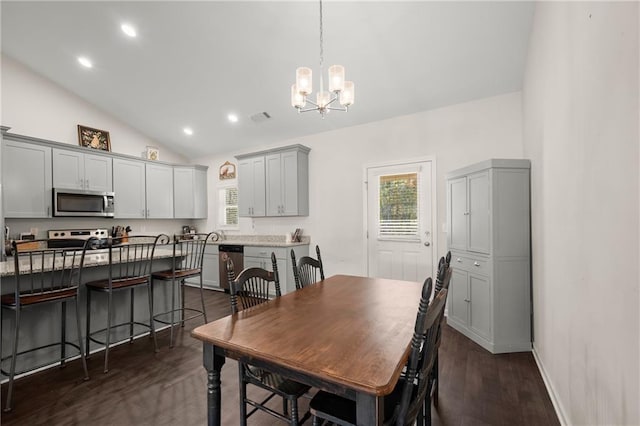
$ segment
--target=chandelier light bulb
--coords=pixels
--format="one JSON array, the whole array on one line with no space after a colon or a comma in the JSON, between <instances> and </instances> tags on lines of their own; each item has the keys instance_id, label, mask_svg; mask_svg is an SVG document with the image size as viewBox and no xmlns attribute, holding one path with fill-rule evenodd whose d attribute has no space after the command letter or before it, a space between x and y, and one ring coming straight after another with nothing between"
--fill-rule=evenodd
<instances>
[{"instance_id":1,"label":"chandelier light bulb","mask_svg":"<svg viewBox=\"0 0 640 426\"><path fill-rule=\"evenodd\" d=\"M329 92L339 92L344 89L345 75L345 68L341 65L334 65L329 67L328 71L329 79Z\"/></svg>"},{"instance_id":2,"label":"chandelier light bulb","mask_svg":"<svg viewBox=\"0 0 640 426\"><path fill-rule=\"evenodd\" d=\"M331 100L331 96L330 92L327 91L317 92L317 106L321 109L322 109L326 108L329 104Z\"/></svg>"},{"instance_id":3,"label":"chandelier light bulb","mask_svg":"<svg viewBox=\"0 0 640 426\"><path fill-rule=\"evenodd\" d=\"M312 92L312 69L305 67L299 67L296 71L296 85L300 93L305 96Z\"/></svg>"},{"instance_id":4,"label":"chandelier light bulb","mask_svg":"<svg viewBox=\"0 0 640 426\"><path fill-rule=\"evenodd\" d=\"M298 108L303 108L305 105L305 96L301 94L299 90L298 89L296 84L293 84L291 88L291 103L293 107Z\"/></svg>"},{"instance_id":5,"label":"chandelier light bulb","mask_svg":"<svg viewBox=\"0 0 640 426\"><path fill-rule=\"evenodd\" d=\"M354 103L355 93L354 83L351 81L344 81L344 88L342 92L340 92L340 105L347 107Z\"/></svg>"}]
</instances>

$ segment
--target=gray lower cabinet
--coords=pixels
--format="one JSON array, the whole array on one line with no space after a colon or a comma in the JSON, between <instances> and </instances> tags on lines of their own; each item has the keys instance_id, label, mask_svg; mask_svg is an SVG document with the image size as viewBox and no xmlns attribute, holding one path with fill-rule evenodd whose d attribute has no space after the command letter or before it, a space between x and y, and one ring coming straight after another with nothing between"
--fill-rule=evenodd
<instances>
[{"instance_id":1,"label":"gray lower cabinet","mask_svg":"<svg viewBox=\"0 0 640 426\"><path fill-rule=\"evenodd\" d=\"M531 351L530 199L529 187L530 175L530 160L517 160L495 159L472 165L447 174L447 200L448 246L452 254L451 264L453 271L448 300L448 324L493 353Z\"/></svg>"},{"instance_id":2,"label":"gray lower cabinet","mask_svg":"<svg viewBox=\"0 0 640 426\"><path fill-rule=\"evenodd\" d=\"M52 192L52 148L47 146L11 140L8 136L4 136L2 151L2 181L4 218L51 218Z\"/></svg>"},{"instance_id":3,"label":"gray lower cabinet","mask_svg":"<svg viewBox=\"0 0 640 426\"><path fill-rule=\"evenodd\" d=\"M221 290L219 278L219 250L218 245L208 244L205 250L203 258L202 272L203 286L205 288L217 290ZM194 286L199 286L199 279L197 278L187 279L187 284Z\"/></svg>"},{"instance_id":4,"label":"gray lower cabinet","mask_svg":"<svg viewBox=\"0 0 640 426\"><path fill-rule=\"evenodd\" d=\"M285 294L296 290L290 251L293 249L298 260L302 256L308 256L308 245L299 245L301 246L283 247L270 247L244 246L244 268L252 267L256 267L272 271L271 252L275 253L281 290L281 294Z\"/></svg>"}]
</instances>

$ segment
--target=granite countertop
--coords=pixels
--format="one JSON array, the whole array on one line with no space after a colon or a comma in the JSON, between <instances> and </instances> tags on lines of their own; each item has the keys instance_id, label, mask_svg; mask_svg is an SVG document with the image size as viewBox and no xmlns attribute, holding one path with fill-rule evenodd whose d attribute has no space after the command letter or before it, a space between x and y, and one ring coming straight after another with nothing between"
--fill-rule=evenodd
<instances>
[{"instance_id":1,"label":"granite countertop","mask_svg":"<svg viewBox=\"0 0 640 426\"><path fill-rule=\"evenodd\" d=\"M90 267L105 266L109 264L107 249L101 249L90 252L85 258L85 267ZM0 263L0 277L13 276L15 275L15 263L13 258L9 258L8 260ZM173 249L171 248L156 247L154 255L154 259L168 258L173 256ZM24 273L29 271L29 261L26 259L19 264L20 271ZM62 259L57 259L56 264L55 269L58 270L62 269ZM118 261L114 259L114 263L118 263ZM37 271L34 266L34 271Z\"/></svg>"},{"instance_id":2,"label":"granite countertop","mask_svg":"<svg viewBox=\"0 0 640 426\"><path fill-rule=\"evenodd\" d=\"M289 247L305 245L310 245L310 236L302 236L300 242L286 242L285 235L225 235L223 239L210 243L216 245L238 245L249 246L272 247Z\"/></svg>"}]
</instances>

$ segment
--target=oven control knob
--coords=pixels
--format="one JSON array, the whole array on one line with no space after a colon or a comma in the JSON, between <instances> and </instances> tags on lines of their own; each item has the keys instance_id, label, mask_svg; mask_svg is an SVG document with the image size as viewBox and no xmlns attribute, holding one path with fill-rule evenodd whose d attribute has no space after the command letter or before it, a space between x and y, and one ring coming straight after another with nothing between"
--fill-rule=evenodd
<instances>
[{"instance_id":1,"label":"oven control knob","mask_svg":"<svg viewBox=\"0 0 640 426\"><path fill-rule=\"evenodd\" d=\"M67 234L63 232L59 234L61 235L59 236L64 236Z\"/></svg>"},{"instance_id":2,"label":"oven control knob","mask_svg":"<svg viewBox=\"0 0 640 426\"><path fill-rule=\"evenodd\" d=\"M59 236L59 233L55 232L57 233L54 233L55 238L56 237Z\"/></svg>"}]
</instances>

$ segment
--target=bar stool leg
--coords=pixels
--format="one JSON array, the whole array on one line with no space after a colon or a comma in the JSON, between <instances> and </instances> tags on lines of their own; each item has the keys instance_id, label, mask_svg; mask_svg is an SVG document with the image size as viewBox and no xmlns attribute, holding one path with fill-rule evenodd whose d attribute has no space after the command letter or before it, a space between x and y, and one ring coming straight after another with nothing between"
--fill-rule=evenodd
<instances>
[{"instance_id":1,"label":"bar stool leg","mask_svg":"<svg viewBox=\"0 0 640 426\"><path fill-rule=\"evenodd\" d=\"M83 366L84 371L85 375L84 381L89 380L88 370L86 360L85 354L83 350L82 343L81 328L79 308L80 301L77 297L75 300L76 319L76 323L78 336L78 346Z\"/></svg>"},{"instance_id":2,"label":"bar stool leg","mask_svg":"<svg viewBox=\"0 0 640 426\"><path fill-rule=\"evenodd\" d=\"M181 299L181 327L184 328L185 326L185 279L181 279L180 281Z\"/></svg>"},{"instance_id":3,"label":"bar stool leg","mask_svg":"<svg viewBox=\"0 0 640 426\"><path fill-rule=\"evenodd\" d=\"M204 299L203 285L203 281L202 272L200 274L200 295L203 315L205 324L208 322L207 319L205 304Z\"/></svg>"},{"instance_id":4,"label":"bar stool leg","mask_svg":"<svg viewBox=\"0 0 640 426\"><path fill-rule=\"evenodd\" d=\"M175 276L172 277L170 292L171 290L171 312L170 314L171 318L170 323L170 348L173 348L174 334L175 312L175 299L176 285Z\"/></svg>"},{"instance_id":5,"label":"bar stool leg","mask_svg":"<svg viewBox=\"0 0 640 426\"><path fill-rule=\"evenodd\" d=\"M90 325L91 313L90 308L91 294L91 290L87 286L86 307L86 324L85 343L86 341L85 350L85 354L88 359L90 356Z\"/></svg>"},{"instance_id":6,"label":"bar stool leg","mask_svg":"<svg viewBox=\"0 0 640 426\"><path fill-rule=\"evenodd\" d=\"M159 352L157 342L154 323L153 316L153 300L152 283L150 278L147 283L147 288L149 303L149 310L150 318L149 320L150 332L152 336L154 344L154 352L157 353Z\"/></svg>"},{"instance_id":7,"label":"bar stool leg","mask_svg":"<svg viewBox=\"0 0 640 426\"><path fill-rule=\"evenodd\" d=\"M16 360L18 344L19 329L20 319L20 308L17 307L15 310L15 332L13 342L12 351L12 355L10 368L9 381L7 392L7 396L6 405L4 411L7 412L11 411L12 407L13 386L15 373Z\"/></svg>"},{"instance_id":8,"label":"bar stool leg","mask_svg":"<svg viewBox=\"0 0 640 426\"><path fill-rule=\"evenodd\" d=\"M60 357L61 363L60 368L64 368L66 360L66 324L66 300L61 303L61 340Z\"/></svg>"},{"instance_id":9,"label":"bar stool leg","mask_svg":"<svg viewBox=\"0 0 640 426\"><path fill-rule=\"evenodd\" d=\"M111 317L112 299L112 291L108 291L107 314L107 322L106 335L105 344L106 342L105 352L104 373L108 373L108 360L110 344Z\"/></svg>"},{"instance_id":10,"label":"bar stool leg","mask_svg":"<svg viewBox=\"0 0 640 426\"><path fill-rule=\"evenodd\" d=\"M134 288L132 287L130 291L130 312L129 333L129 343L131 344L133 343L134 331Z\"/></svg>"}]
</instances>

